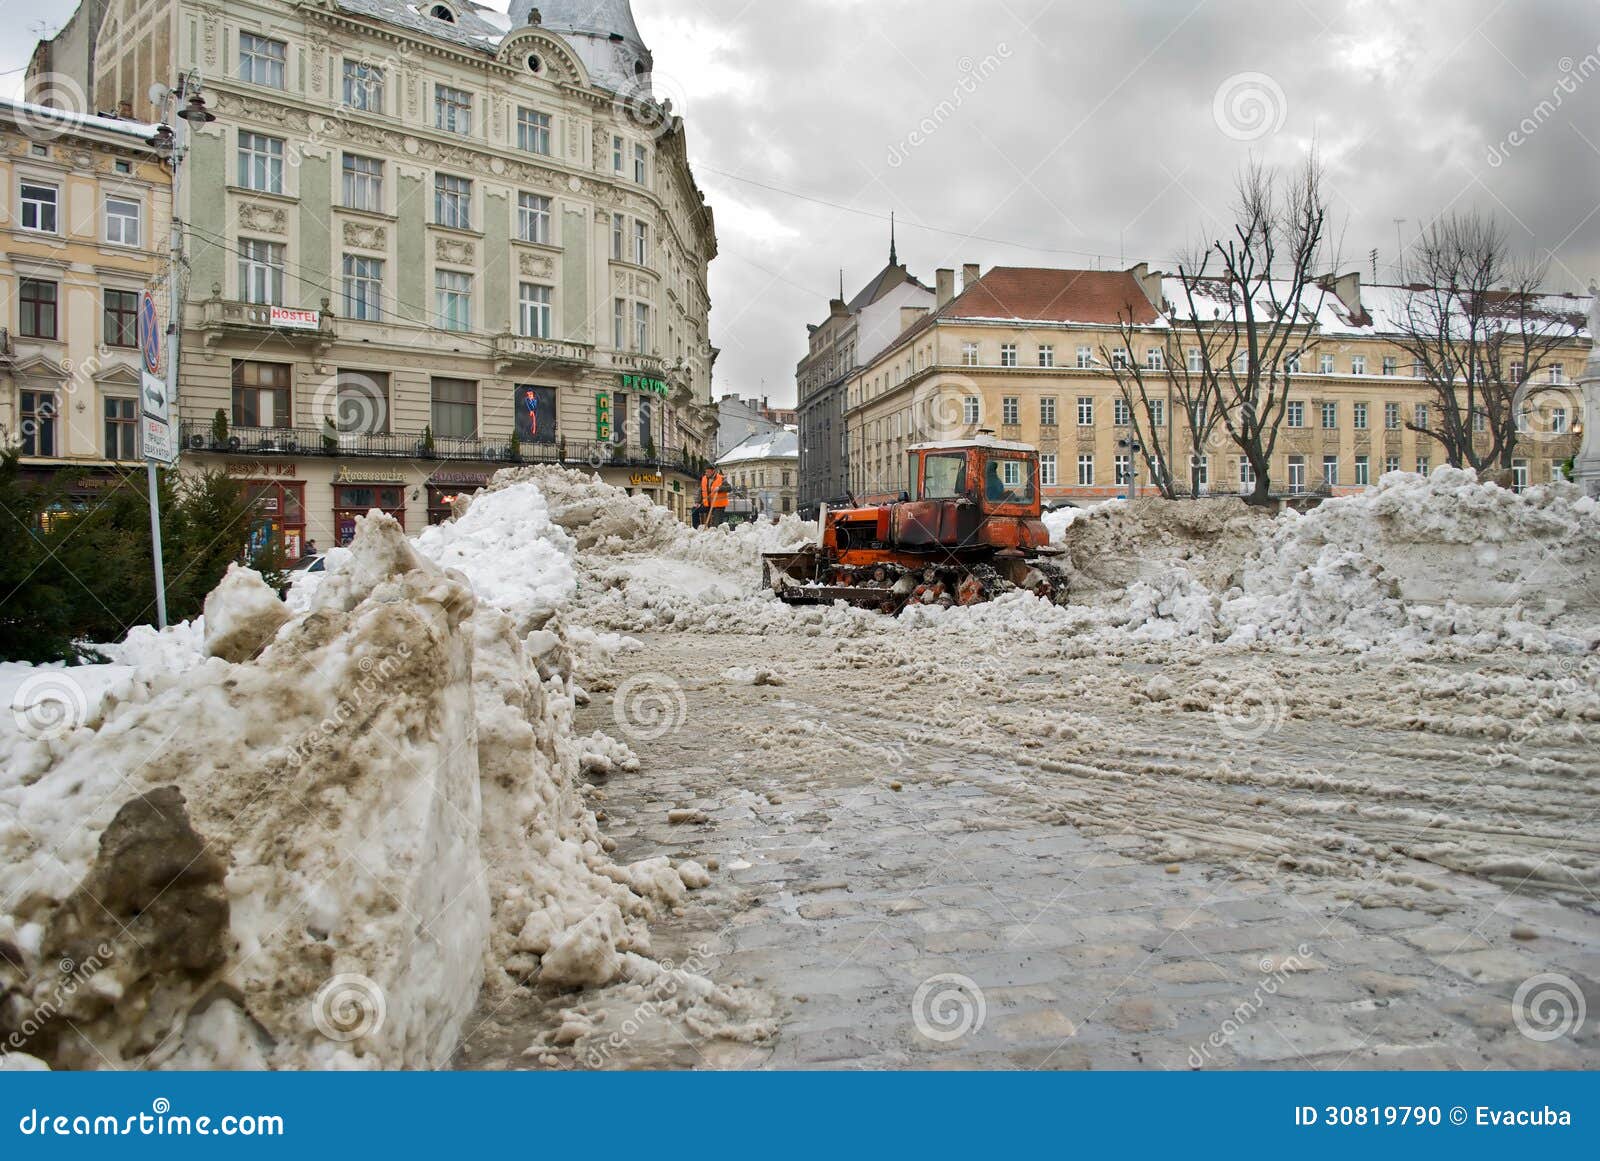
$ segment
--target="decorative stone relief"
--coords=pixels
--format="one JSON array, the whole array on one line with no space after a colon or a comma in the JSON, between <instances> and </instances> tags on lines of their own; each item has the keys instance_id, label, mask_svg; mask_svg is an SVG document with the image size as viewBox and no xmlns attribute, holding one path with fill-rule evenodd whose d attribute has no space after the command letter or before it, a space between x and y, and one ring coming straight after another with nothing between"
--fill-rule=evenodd
<instances>
[{"instance_id":1,"label":"decorative stone relief","mask_svg":"<svg viewBox=\"0 0 1600 1161\"><path fill-rule=\"evenodd\" d=\"M523 253L520 257L520 270L523 275L534 277L549 277L553 275L554 267L552 260L547 256L528 253Z\"/></svg>"},{"instance_id":2,"label":"decorative stone relief","mask_svg":"<svg viewBox=\"0 0 1600 1161\"><path fill-rule=\"evenodd\" d=\"M439 261L451 264L472 264L475 260L475 246L472 242L450 238L437 238L436 243L436 257Z\"/></svg>"},{"instance_id":3,"label":"decorative stone relief","mask_svg":"<svg viewBox=\"0 0 1600 1161\"><path fill-rule=\"evenodd\" d=\"M287 218L284 210L280 207L244 202L239 205L238 216L240 228L250 232L267 233L283 235L287 233Z\"/></svg>"},{"instance_id":4,"label":"decorative stone relief","mask_svg":"<svg viewBox=\"0 0 1600 1161\"><path fill-rule=\"evenodd\" d=\"M380 225L369 225L353 222L344 222L343 227L343 236L345 245L353 247L376 250L384 250L387 244L387 232L385 227Z\"/></svg>"}]
</instances>

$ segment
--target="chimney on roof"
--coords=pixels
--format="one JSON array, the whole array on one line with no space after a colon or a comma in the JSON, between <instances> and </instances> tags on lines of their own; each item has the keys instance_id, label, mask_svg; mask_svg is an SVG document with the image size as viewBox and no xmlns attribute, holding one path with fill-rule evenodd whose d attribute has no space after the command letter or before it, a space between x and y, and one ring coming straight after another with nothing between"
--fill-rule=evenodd
<instances>
[{"instance_id":1,"label":"chimney on roof","mask_svg":"<svg viewBox=\"0 0 1600 1161\"><path fill-rule=\"evenodd\" d=\"M1141 262L1132 267L1128 272L1136 281L1153 308L1160 314L1163 310L1162 278L1159 272L1155 273L1150 271L1147 263Z\"/></svg>"},{"instance_id":2,"label":"chimney on roof","mask_svg":"<svg viewBox=\"0 0 1600 1161\"><path fill-rule=\"evenodd\" d=\"M936 271L937 307L943 307L953 300L955 296L955 270L948 268L941 268Z\"/></svg>"},{"instance_id":3,"label":"chimney on roof","mask_svg":"<svg viewBox=\"0 0 1600 1161\"><path fill-rule=\"evenodd\" d=\"M969 289L980 279L981 275L979 264L964 264L962 270L962 291Z\"/></svg>"},{"instance_id":4,"label":"chimney on roof","mask_svg":"<svg viewBox=\"0 0 1600 1161\"><path fill-rule=\"evenodd\" d=\"M900 333L904 333L928 313L928 307L902 306L900 312Z\"/></svg>"},{"instance_id":5,"label":"chimney on roof","mask_svg":"<svg viewBox=\"0 0 1600 1161\"><path fill-rule=\"evenodd\" d=\"M1317 280L1319 287L1334 294L1352 317L1363 318L1364 312L1361 301L1361 277L1358 270L1342 275L1326 275Z\"/></svg>"}]
</instances>

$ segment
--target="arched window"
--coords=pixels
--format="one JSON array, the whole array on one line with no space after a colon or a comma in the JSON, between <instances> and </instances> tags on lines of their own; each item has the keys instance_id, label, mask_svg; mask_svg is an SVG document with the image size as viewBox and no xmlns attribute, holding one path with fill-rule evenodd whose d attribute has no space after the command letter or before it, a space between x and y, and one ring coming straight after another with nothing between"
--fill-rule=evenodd
<instances>
[{"instance_id":1,"label":"arched window","mask_svg":"<svg viewBox=\"0 0 1600 1161\"><path fill-rule=\"evenodd\" d=\"M441 4L435 4L430 10L429 14L433 18L449 23L455 23L456 18L454 13L447 5Z\"/></svg>"}]
</instances>

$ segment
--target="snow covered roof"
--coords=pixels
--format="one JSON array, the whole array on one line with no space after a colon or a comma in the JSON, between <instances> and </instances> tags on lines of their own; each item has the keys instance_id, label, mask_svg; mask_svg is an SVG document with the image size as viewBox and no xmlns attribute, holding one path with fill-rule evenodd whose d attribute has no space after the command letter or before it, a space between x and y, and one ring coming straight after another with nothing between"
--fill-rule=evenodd
<instances>
[{"instance_id":1,"label":"snow covered roof","mask_svg":"<svg viewBox=\"0 0 1600 1161\"><path fill-rule=\"evenodd\" d=\"M928 451L962 450L977 447L993 450L1025 452L1033 452L1037 449L1032 445L1020 442L1003 440L988 435L982 435L972 438L929 442L912 445L908 450L913 451L923 450Z\"/></svg>"},{"instance_id":2,"label":"snow covered roof","mask_svg":"<svg viewBox=\"0 0 1600 1161\"><path fill-rule=\"evenodd\" d=\"M752 435L717 461L718 465L728 465L743 462L783 458L798 458L798 434L788 429Z\"/></svg>"},{"instance_id":3,"label":"snow covered roof","mask_svg":"<svg viewBox=\"0 0 1600 1161\"><path fill-rule=\"evenodd\" d=\"M52 127L73 128L88 132L109 133L133 139L144 145L160 129L157 124L90 114L83 114L0 96L0 112L13 120L30 123L41 128Z\"/></svg>"},{"instance_id":4,"label":"snow covered roof","mask_svg":"<svg viewBox=\"0 0 1600 1161\"><path fill-rule=\"evenodd\" d=\"M443 40L493 53L512 26L509 15L468 0L336 0L340 9L393 24ZM451 12L453 19L446 21L430 14L441 5Z\"/></svg>"}]
</instances>

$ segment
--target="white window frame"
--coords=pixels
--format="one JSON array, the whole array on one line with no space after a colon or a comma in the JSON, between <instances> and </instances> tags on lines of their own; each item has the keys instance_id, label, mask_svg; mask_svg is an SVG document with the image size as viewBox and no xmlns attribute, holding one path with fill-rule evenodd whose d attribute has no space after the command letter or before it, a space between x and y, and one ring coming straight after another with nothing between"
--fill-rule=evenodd
<instances>
[{"instance_id":1,"label":"white window frame","mask_svg":"<svg viewBox=\"0 0 1600 1161\"><path fill-rule=\"evenodd\" d=\"M975 367L979 365L980 349L978 344L974 342L967 342L962 344L962 365Z\"/></svg>"},{"instance_id":2,"label":"white window frame","mask_svg":"<svg viewBox=\"0 0 1600 1161\"><path fill-rule=\"evenodd\" d=\"M521 241L545 245L551 245L553 212L552 198L543 195L527 192L518 192L518 236Z\"/></svg>"},{"instance_id":3,"label":"white window frame","mask_svg":"<svg viewBox=\"0 0 1600 1161\"><path fill-rule=\"evenodd\" d=\"M237 183L243 189L280 195L284 193L284 167L285 139L241 129L238 135L237 148Z\"/></svg>"},{"instance_id":4,"label":"white window frame","mask_svg":"<svg viewBox=\"0 0 1600 1161\"><path fill-rule=\"evenodd\" d=\"M1041 344L1038 348L1038 365L1042 368L1054 368L1055 364L1054 347L1048 344Z\"/></svg>"},{"instance_id":5,"label":"white window frame","mask_svg":"<svg viewBox=\"0 0 1600 1161\"><path fill-rule=\"evenodd\" d=\"M239 291L241 301L262 305L283 305L286 261L284 243L266 240L241 238L238 242Z\"/></svg>"},{"instance_id":6,"label":"white window frame","mask_svg":"<svg viewBox=\"0 0 1600 1161\"><path fill-rule=\"evenodd\" d=\"M1092 487L1095 483L1094 455L1090 453L1080 453L1077 458L1077 479L1079 487Z\"/></svg>"},{"instance_id":7,"label":"white window frame","mask_svg":"<svg viewBox=\"0 0 1600 1161\"><path fill-rule=\"evenodd\" d=\"M1002 426L1016 426L1020 424L1020 396L1002 396L1002 416L1001 420Z\"/></svg>"},{"instance_id":8,"label":"white window frame","mask_svg":"<svg viewBox=\"0 0 1600 1161\"><path fill-rule=\"evenodd\" d=\"M286 89L287 42L242 30L238 34L238 80L281 90Z\"/></svg>"},{"instance_id":9,"label":"white window frame","mask_svg":"<svg viewBox=\"0 0 1600 1161\"><path fill-rule=\"evenodd\" d=\"M450 228L472 230L472 204L473 184L472 179L442 172L436 172L434 185L435 191L435 225Z\"/></svg>"},{"instance_id":10,"label":"white window frame","mask_svg":"<svg viewBox=\"0 0 1600 1161\"><path fill-rule=\"evenodd\" d=\"M344 208L362 211L381 213L384 209L384 163L382 159L344 151L341 157L341 192Z\"/></svg>"},{"instance_id":11,"label":"white window frame","mask_svg":"<svg viewBox=\"0 0 1600 1161\"><path fill-rule=\"evenodd\" d=\"M1094 427L1095 402L1093 396L1078 396L1077 401L1077 426L1081 428L1090 428Z\"/></svg>"},{"instance_id":12,"label":"white window frame","mask_svg":"<svg viewBox=\"0 0 1600 1161\"><path fill-rule=\"evenodd\" d=\"M361 255L345 254L342 260L343 290L344 302L343 310L345 318L358 321L379 322L383 318L382 295L383 271L383 259Z\"/></svg>"},{"instance_id":13,"label":"white window frame","mask_svg":"<svg viewBox=\"0 0 1600 1161\"><path fill-rule=\"evenodd\" d=\"M1306 490L1306 468L1305 457L1301 455L1290 455L1287 461L1287 480L1289 492L1293 494L1303 494Z\"/></svg>"},{"instance_id":14,"label":"white window frame","mask_svg":"<svg viewBox=\"0 0 1600 1161\"><path fill-rule=\"evenodd\" d=\"M467 90L437 82L434 86L434 128L439 131L451 133L462 136L471 136L473 119L473 94Z\"/></svg>"},{"instance_id":15,"label":"white window frame","mask_svg":"<svg viewBox=\"0 0 1600 1161\"><path fill-rule=\"evenodd\" d=\"M107 244L130 247L140 247L142 236L142 204L136 199L107 195L104 201L104 239ZM126 212L114 213L113 206L123 207Z\"/></svg>"},{"instance_id":16,"label":"white window frame","mask_svg":"<svg viewBox=\"0 0 1600 1161\"><path fill-rule=\"evenodd\" d=\"M345 108L356 111L381 114L385 111L385 73L383 68L358 59L346 58L342 62L342 97Z\"/></svg>"},{"instance_id":17,"label":"white window frame","mask_svg":"<svg viewBox=\"0 0 1600 1161\"><path fill-rule=\"evenodd\" d=\"M1041 453L1039 458L1040 464L1040 481L1041 487L1057 487L1057 456L1053 453Z\"/></svg>"},{"instance_id":18,"label":"white window frame","mask_svg":"<svg viewBox=\"0 0 1600 1161\"><path fill-rule=\"evenodd\" d=\"M963 423L968 426L975 425L981 422L981 397L972 395L963 397Z\"/></svg>"},{"instance_id":19,"label":"white window frame","mask_svg":"<svg viewBox=\"0 0 1600 1161\"><path fill-rule=\"evenodd\" d=\"M527 337L547 340L553 338L553 287L543 284L523 282L519 286L519 314L520 334Z\"/></svg>"},{"instance_id":20,"label":"white window frame","mask_svg":"<svg viewBox=\"0 0 1600 1161\"><path fill-rule=\"evenodd\" d=\"M33 181L24 179L19 184L19 227L28 232L55 235L60 233L60 187L54 183ZM39 196L47 192L49 197Z\"/></svg>"},{"instance_id":21,"label":"white window frame","mask_svg":"<svg viewBox=\"0 0 1600 1161\"><path fill-rule=\"evenodd\" d=\"M1044 427L1056 427L1058 422L1057 405L1057 399L1053 396L1040 396L1040 425Z\"/></svg>"},{"instance_id":22,"label":"white window frame","mask_svg":"<svg viewBox=\"0 0 1600 1161\"><path fill-rule=\"evenodd\" d=\"M517 138L518 148L526 152L546 156L551 155L551 134L553 122L551 114L526 106L519 106L517 117Z\"/></svg>"},{"instance_id":23,"label":"white window frame","mask_svg":"<svg viewBox=\"0 0 1600 1161\"><path fill-rule=\"evenodd\" d=\"M1003 343L1001 346L1000 363L1001 368L1014 368L1018 366L1018 349L1016 343Z\"/></svg>"},{"instance_id":24,"label":"white window frame","mask_svg":"<svg viewBox=\"0 0 1600 1161\"><path fill-rule=\"evenodd\" d=\"M473 306L473 276L470 272L441 269L436 269L435 286L435 329L457 333L470 332L472 328Z\"/></svg>"}]
</instances>

